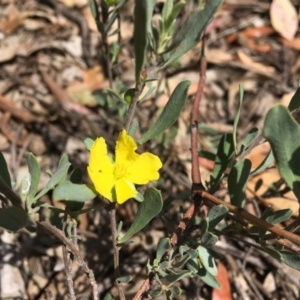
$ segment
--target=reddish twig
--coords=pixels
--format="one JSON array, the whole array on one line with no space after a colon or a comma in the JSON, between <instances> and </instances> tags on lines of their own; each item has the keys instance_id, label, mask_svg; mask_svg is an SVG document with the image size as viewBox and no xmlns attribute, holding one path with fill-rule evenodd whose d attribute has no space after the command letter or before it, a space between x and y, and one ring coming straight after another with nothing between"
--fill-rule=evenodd
<instances>
[{"instance_id":1,"label":"reddish twig","mask_svg":"<svg viewBox=\"0 0 300 300\"><path fill-rule=\"evenodd\" d=\"M7 112L11 113L12 116L20 120L24 123L26 124L34 122L44 122L44 119L42 118L33 117L30 113L23 109L16 106L14 102L0 95L0 110L4 112Z\"/></svg>"},{"instance_id":2,"label":"reddish twig","mask_svg":"<svg viewBox=\"0 0 300 300\"><path fill-rule=\"evenodd\" d=\"M288 231L282 229L276 225L273 225L261 219L260 219L244 210L240 208L236 207L217 198L205 191L197 191L198 196L202 198L205 201L207 201L216 205L223 205L227 207L230 212L246 220L252 224L254 224L269 231L278 237L285 238L293 242L298 245L300 245L300 236L299 236Z\"/></svg>"},{"instance_id":3,"label":"reddish twig","mask_svg":"<svg viewBox=\"0 0 300 300\"><path fill-rule=\"evenodd\" d=\"M202 185L201 181L201 177L198 156L198 121L199 109L202 96L205 83L206 75L206 70L207 64L204 52L204 37L203 39L201 51L200 65L199 76L199 80L196 94L194 103L192 108L191 115L191 146L192 168L192 179L193 185L197 184Z\"/></svg>"},{"instance_id":4,"label":"reddish twig","mask_svg":"<svg viewBox=\"0 0 300 300\"><path fill-rule=\"evenodd\" d=\"M161 259L161 263L162 262L167 260L171 251L171 250L175 248L178 242L179 238L185 230L193 218L199 207L201 203L200 191L205 190L201 182L201 177L199 168L198 153L198 116L199 108L205 82L206 74L206 60L204 54L204 43L203 41L200 61L199 80L196 96L192 109L191 114L191 145L192 167L192 180L193 184L192 189L192 197L191 197L193 201L186 212L184 216L170 238L171 248L167 250ZM148 277L143 283L134 297L133 300L138 300L142 299L144 293L148 291L155 276L155 272L151 271L148 275Z\"/></svg>"}]
</instances>

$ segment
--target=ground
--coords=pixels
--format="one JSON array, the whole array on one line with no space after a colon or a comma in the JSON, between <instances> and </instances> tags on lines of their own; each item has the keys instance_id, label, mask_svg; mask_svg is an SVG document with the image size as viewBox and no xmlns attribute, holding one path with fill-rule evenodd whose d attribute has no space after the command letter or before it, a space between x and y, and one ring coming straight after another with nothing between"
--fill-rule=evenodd
<instances>
[{"instance_id":1,"label":"ground","mask_svg":"<svg viewBox=\"0 0 300 300\"><path fill-rule=\"evenodd\" d=\"M127 89L134 86L133 45L133 1L129 1L121 11L121 33L122 44L118 45L116 36L108 37L110 51L120 46L119 64L112 68L107 64L107 57L87 0L32 0L26 1L2 0L0 4L0 148L9 166L12 178L16 183L16 190L20 189L20 181L27 172L24 153L32 152L40 163L43 173L40 184L41 189L48 180L47 169L54 171L62 154L68 154L73 167L80 167L84 172L84 181L89 182L86 170L89 155L83 142L85 138L105 137L110 151L114 149L115 140L123 125L127 104L116 97L105 97L103 91L111 87L122 96ZM206 31L205 54L207 62L206 80L199 112L200 131L199 142L201 149L215 153L222 133L231 133L238 105L239 85L243 85L244 97L238 129L238 140L242 141L252 127L262 129L266 113L276 103L288 105L298 86L300 62L300 37L298 28L297 1L293 4L289 1L225 0ZM223 257L218 261L219 279L224 286L220 292L196 280L183 280L180 284L184 291L180 299L299 299L300 273L272 258L260 249L257 244L245 236L224 231L219 237L219 241L213 249ZM184 210L190 205L183 201L191 186L191 163L189 126L191 108L198 84L201 41L195 48L184 55L176 65L164 72L154 73L159 79L150 84L160 87L140 105L135 118L140 124L140 134L151 125L167 102L176 85L183 80L190 80L189 98L178 120L167 134L142 147L160 156L164 164L158 186L162 191L164 199L171 196L177 200L167 216L179 221L181 204ZM36 232L21 230L16 235L2 230L1 243L1 298L14 299L52 299L67 299L67 290L60 242L38 227ZM104 209L81 215L78 225L79 248L87 263L94 271L101 299L109 292L116 296L117 291L113 283L113 264L108 212ZM158 217L151 225L134 237L135 242L123 248L120 253L121 273L133 275L133 281L124 288L127 298L131 300L145 278L147 259L153 259L158 240L171 234L171 230ZM246 192L246 209L257 217L269 205L275 210L289 208L293 210L293 218L298 217L298 203L293 193L276 194L269 191L269 185L280 180L279 172L273 167L250 179ZM89 299L91 292L89 282L75 260L73 270L77 299ZM117 209L117 218L124 222L123 228L128 228L135 216L139 204L132 200ZM258 166L271 147L266 143L252 150L248 157L252 162L252 167ZM213 168L213 162L201 157L199 159L203 182L208 181ZM225 184L215 193L225 201L230 201ZM157 23L164 1L157 1L153 23ZM177 21L182 24L187 17L185 8ZM50 192L41 200L53 204ZM97 199L85 205L99 204L101 200ZM254 188L259 180L263 183L259 189ZM188 7L193 1L186 1ZM114 23L112 31L118 28Z\"/></svg>"}]
</instances>

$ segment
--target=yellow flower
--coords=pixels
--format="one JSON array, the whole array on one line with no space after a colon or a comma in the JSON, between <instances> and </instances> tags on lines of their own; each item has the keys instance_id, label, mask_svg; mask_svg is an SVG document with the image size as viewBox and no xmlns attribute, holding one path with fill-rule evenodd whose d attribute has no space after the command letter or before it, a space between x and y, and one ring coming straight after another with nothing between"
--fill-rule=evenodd
<instances>
[{"instance_id":1,"label":"yellow flower","mask_svg":"<svg viewBox=\"0 0 300 300\"><path fill-rule=\"evenodd\" d=\"M88 169L89 176L94 185L97 192L104 197L112 202L117 202L121 204L137 195L137 191L134 184L142 185L159 178L158 170L163 166L160 160L157 156L147 152L140 155L135 152L137 145L131 136L127 135L126 130L122 130L119 135L116 144L114 161L108 156L106 142L102 137L96 139L93 144L90 150L90 159Z\"/></svg>"}]
</instances>

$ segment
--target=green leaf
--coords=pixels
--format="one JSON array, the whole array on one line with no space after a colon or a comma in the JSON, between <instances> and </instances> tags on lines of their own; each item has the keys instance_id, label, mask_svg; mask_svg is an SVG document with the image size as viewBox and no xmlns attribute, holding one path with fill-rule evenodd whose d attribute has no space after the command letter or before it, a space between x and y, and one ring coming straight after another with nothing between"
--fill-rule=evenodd
<instances>
[{"instance_id":1,"label":"green leaf","mask_svg":"<svg viewBox=\"0 0 300 300\"><path fill-rule=\"evenodd\" d=\"M157 246L156 258L159 262L160 261L166 251L171 248L171 246L170 239L168 238L164 238L160 240Z\"/></svg>"},{"instance_id":2,"label":"green leaf","mask_svg":"<svg viewBox=\"0 0 300 300\"><path fill-rule=\"evenodd\" d=\"M98 194L95 190L93 186L94 185L79 184L75 184L69 181L66 181L62 183L58 185L57 185L53 192L52 196L54 201L60 201L62 200L69 201L86 202L91 200L95 198Z\"/></svg>"},{"instance_id":3,"label":"green leaf","mask_svg":"<svg viewBox=\"0 0 300 300\"><path fill-rule=\"evenodd\" d=\"M246 137L242 143L241 148L241 153L248 149L248 148L254 140L256 137L258 133L258 128L255 127L251 129L248 133Z\"/></svg>"},{"instance_id":4,"label":"green leaf","mask_svg":"<svg viewBox=\"0 0 300 300\"><path fill-rule=\"evenodd\" d=\"M80 184L82 181L83 173L81 169L80 168L77 168L73 169L70 175L70 182L74 184ZM84 206L84 202L70 201L65 201L65 203L67 206L69 211L72 212L76 212L80 211L83 207Z\"/></svg>"},{"instance_id":5,"label":"green leaf","mask_svg":"<svg viewBox=\"0 0 300 300\"><path fill-rule=\"evenodd\" d=\"M121 283L128 283L132 280L132 276L128 275L126 276L118 277L116 280Z\"/></svg>"},{"instance_id":6,"label":"green leaf","mask_svg":"<svg viewBox=\"0 0 300 300\"><path fill-rule=\"evenodd\" d=\"M78 184L82 182L83 173L81 169L80 168L76 168L74 169L73 169L70 175L70 180L73 184L74 183Z\"/></svg>"},{"instance_id":7,"label":"green leaf","mask_svg":"<svg viewBox=\"0 0 300 300\"><path fill-rule=\"evenodd\" d=\"M224 135L223 135L220 141L215 159L215 163L213 172L212 177L210 183L210 189L213 190L218 184L220 180L224 174L231 161L232 156L234 152L233 139L233 135L231 134L226 134Z\"/></svg>"},{"instance_id":8,"label":"green leaf","mask_svg":"<svg viewBox=\"0 0 300 300\"><path fill-rule=\"evenodd\" d=\"M156 0L135 0L134 17L134 39L135 61L135 68L136 84L140 83L140 75L144 62L146 53L148 32L151 30L151 21Z\"/></svg>"},{"instance_id":9,"label":"green leaf","mask_svg":"<svg viewBox=\"0 0 300 300\"><path fill-rule=\"evenodd\" d=\"M131 226L127 232L118 242L120 244L124 243L136 233L143 229L155 216L159 214L162 208L163 204L163 203L160 191L152 187L151 187L146 190L146 191L144 195L144 202L142 202L140 206L136 216Z\"/></svg>"},{"instance_id":10,"label":"green leaf","mask_svg":"<svg viewBox=\"0 0 300 300\"><path fill-rule=\"evenodd\" d=\"M193 272L193 273L197 273L198 272L200 268L198 260L198 254L197 252L197 257L192 257L192 258L188 260L187 264L187 268Z\"/></svg>"},{"instance_id":11,"label":"green leaf","mask_svg":"<svg viewBox=\"0 0 300 300\"><path fill-rule=\"evenodd\" d=\"M162 17L165 21L167 19L171 12L173 8L173 0L166 0L163 7L162 12Z\"/></svg>"},{"instance_id":12,"label":"green leaf","mask_svg":"<svg viewBox=\"0 0 300 300\"><path fill-rule=\"evenodd\" d=\"M173 296L177 296L181 295L182 291L178 286L171 286L171 288L170 286L166 292L166 295L168 300L171 299L173 299Z\"/></svg>"},{"instance_id":13,"label":"green leaf","mask_svg":"<svg viewBox=\"0 0 300 300\"><path fill-rule=\"evenodd\" d=\"M64 160L60 162L58 170L52 176L47 184L44 189L43 189L34 197L33 202L37 201L39 199L52 189L60 182L67 177L68 170L71 164L69 163Z\"/></svg>"},{"instance_id":14,"label":"green leaf","mask_svg":"<svg viewBox=\"0 0 300 300\"><path fill-rule=\"evenodd\" d=\"M90 8L92 15L95 20L99 19L99 15L98 6L96 0L91 0L89 1L90 5Z\"/></svg>"},{"instance_id":15,"label":"green leaf","mask_svg":"<svg viewBox=\"0 0 300 300\"><path fill-rule=\"evenodd\" d=\"M283 222L287 220L292 216L293 212L291 209L284 209L273 212L271 209L271 213L270 213L265 217L263 218L263 216L261 217L267 222L273 224L275 224Z\"/></svg>"},{"instance_id":16,"label":"green leaf","mask_svg":"<svg viewBox=\"0 0 300 300\"><path fill-rule=\"evenodd\" d=\"M263 248L266 252L267 253L271 256L279 261L282 261L282 256L280 252L273 247L269 246L264 246Z\"/></svg>"},{"instance_id":17,"label":"green leaf","mask_svg":"<svg viewBox=\"0 0 300 300\"><path fill-rule=\"evenodd\" d=\"M28 194L29 199L33 199L37 192L40 179L41 171L40 166L35 156L31 153L27 153L26 156L27 163L30 176L30 186Z\"/></svg>"},{"instance_id":18,"label":"green leaf","mask_svg":"<svg viewBox=\"0 0 300 300\"><path fill-rule=\"evenodd\" d=\"M23 201L26 201L28 193L30 188L31 182L31 177L30 173L27 173L22 179L20 189L20 196Z\"/></svg>"},{"instance_id":19,"label":"green leaf","mask_svg":"<svg viewBox=\"0 0 300 300\"><path fill-rule=\"evenodd\" d=\"M228 212L228 208L222 205L218 205L211 208L209 212L207 217L209 224L208 231L209 231L213 230L218 223L222 220L224 219Z\"/></svg>"},{"instance_id":20,"label":"green leaf","mask_svg":"<svg viewBox=\"0 0 300 300\"><path fill-rule=\"evenodd\" d=\"M192 275L192 272L188 270L181 270L179 271L174 274L169 274L164 277L164 279L168 281L169 284L171 284L180 280L184 278L189 277Z\"/></svg>"},{"instance_id":21,"label":"green leaf","mask_svg":"<svg viewBox=\"0 0 300 300\"><path fill-rule=\"evenodd\" d=\"M243 207L244 205L244 194L251 169L251 161L247 159L244 159L235 165L231 170L228 177L228 188L232 205L239 207Z\"/></svg>"},{"instance_id":22,"label":"green leaf","mask_svg":"<svg viewBox=\"0 0 300 300\"><path fill-rule=\"evenodd\" d=\"M251 176L254 176L262 172L269 167L272 162L274 161L274 157L272 151L270 150L266 157L264 159L261 163L256 169L251 172Z\"/></svg>"},{"instance_id":23,"label":"green leaf","mask_svg":"<svg viewBox=\"0 0 300 300\"><path fill-rule=\"evenodd\" d=\"M291 111L293 111L299 108L300 106L300 88L299 86L292 98L288 106L288 109Z\"/></svg>"},{"instance_id":24,"label":"green leaf","mask_svg":"<svg viewBox=\"0 0 300 300\"><path fill-rule=\"evenodd\" d=\"M216 157L217 156L213 153L205 150L200 150L198 153L199 156L207 159L211 161L215 161Z\"/></svg>"},{"instance_id":25,"label":"green leaf","mask_svg":"<svg viewBox=\"0 0 300 300\"><path fill-rule=\"evenodd\" d=\"M236 155L237 153L238 155L237 142L237 126L239 121L241 108L242 106L244 91L243 92L243 87L240 83L239 88L239 94L238 109L236 114L234 118L233 131L233 143Z\"/></svg>"},{"instance_id":26,"label":"green leaf","mask_svg":"<svg viewBox=\"0 0 300 300\"><path fill-rule=\"evenodd\" d=\"M210 232L206 232L202 235L201 239L201 243L203 247L209 248L215 245L219 239L218 238L218 237Z\"/></svg>"},{"instance_id":27,"label":"green leaf","mask_svg":"<svg viewBox=\"0 0 300 300\"><path fill-rule=\"evenodd\" d=\"M188 93L188 89L191 83L190 81L184 81L179 83L173 92L168 102L163 111L158 119L150 128L137 142L140 144L142 144L154 137L158 136L160 134L173 124L177 120L180 113L184 105L187 98Z\"/></svg>"},{"instance_id":28,"label":"green leaf","mask_svg":"<svg viewBox=\"0 0 300 300\"><path fill-rule=\"evenodd\" d=\"M299 271L300 271L300 255L297 253L292 252L285 250L281 250L280 252L282 260L285 264Z\"/></svg>"},{"instance_id":29,"label":"green leaf","mask_svg":"<svg viewBox=\"0 0 300 300\"><path fill-rule=\"evenodd\" d=\"M165 18L164 24L164 28L166 31L170 30L171 27L175 20L179 14L182 8L185 4L184 0L179 2L177 2L172 9L172 10L168 16L166 20Z\"/></svg>"},{"instance_id":30,"label":"green leaf","mask_svg":"<svg viewBox=\"0 0 300 300\"><path fill-rule=\"evenodd\" d=\"M217 271L217 267L215 263L215 259L214 258L209 251L209 250L201 246L200 245L197 249L201 263L204 267L211 275L216 276L218 272Z\"/></svg>"},{"instance_id":31,"label":"green leaf","mask_svg":"<svg viewBox=\"0 0 300 300\"><path fill-rule=\"evenodd\" d=\"M179 32L179 33L174 42L171 46L169 50L176 48L174 51L161 68L164 68L179 58L185 53L191 49L199 42L201 35L213 17L214 13L215 13L222 2L222 0L211 0L206 2L205 8L202 10L198 10L194 12L189 16L188 20L184 23Z\"/></svg>"},{"instance_id":32,"label":"green leaf","mask_svg":"<svg viewBox=\"0 0 300 300\"><path fill-rule=\"evenodd\" d=\"M109 294L106 294L103 300L115 300L114 296L113 298L112 295L108 293Z\"/></svg>"},{"instance_id":33,"label":"green leaf","mask_svg":"<svg viewBox=\"0 0 300 300\"><path fill-rule=\"evenodd\" d=\"M192 256L188 253L185 255L179 260L177 261L176 259L176 263L174 263L171 265L175 268L180 268L184 266L191 257Z\"/></svg>"},{"instance_id":34,"label":"green leaf","mask_svg":"<svg viewBox=\"0 0 300 300\"><path fill-rule=\"evenodd\" d=\"M0 226L9 231L16 232L22 228L33 224L33 223L28 214L21 207L13 206L14 207L1 208L0 211Z\"/></svg>"},{"instance_id":35,"label":"green leaf","mask_svg":"<svg viewBox=\"0 0 300 300\"><path fill-rule=\"evenodd\" d=\"M202 281L208 285L213 288L220 289L221 287L221 286L216 277L211 274L204 268L200 268L197 274L197 276L199 276Z\"/></svg>"},{"instance_id":36,"label":"green leaf","mask_svg":"<svg viewBox=\"0 0 300 300\"><path fill-rule=\"evenodd\" d=\"M90 138L86 138L84 141L85 147L86 145L87 150L90 150L94 142L94 140Z\"/></svg>"},{"instance_id":37,"label":"green leaf","mask_svg":"<svg viewBox=\"0 0 300 300\"><path fill-rule=\"evenodd\" d=\"M264 129L264 136L269 141L280 173L288 185L293 191L300 202L300 173L299 168L300 146L300 127L290 114L287 108L282 105L275 105L268 113L265 120Z\"/></svg>"},{"instance_id":38,"label":"green leaf","mask_svg":"<svg viewBox=\"0 0 300 300\"><path fill-rule=\"evenodd\" d=\"M164 291L160 288L157 290L150 290L149 292L150 296L154 298L160 296L163 292Z\"/></svg>"},{"instance_id":39,"label":"green leaf","mask_svg":"<svg viewBox=\"0 0 300 300\"><path fill-rule=\"evenodd\" d=\"M12 189L12 186L10 176L8 169L7 164L3 155L1 151L0 152L0 175L3 179L7 186L11 189Z\"/></svg>"}]
</instances>

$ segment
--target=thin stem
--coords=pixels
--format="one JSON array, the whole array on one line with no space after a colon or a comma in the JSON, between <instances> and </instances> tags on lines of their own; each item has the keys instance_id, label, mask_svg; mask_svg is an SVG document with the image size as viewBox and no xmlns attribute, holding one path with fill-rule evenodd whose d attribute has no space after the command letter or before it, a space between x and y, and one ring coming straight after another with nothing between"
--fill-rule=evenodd
<instances>
[{"instance_id":1,"label":"thin stem","mask_svg":"<svg viewBox=\"0 0 300 300\"><path fill-rule=\"evenodd\" d=\"M79 266L81 266L89 279L92 290L93 300L98 300L99 298L97 282L95 280L93 272L88 266L84 260L83 259L80 253L77 248L73 244L65 235L63 231L60 230L47 221L42 221L37 223L40 225L50 232L60 240L69 250L74 256Z\"/></svg>"},{"instance_id":2,"label":"thin stem","mask_svg":"<svg viewBox=\"0 0 300 300\"><path fill-rule=\"evenodd\" d=\"M145 84L144 83L142 84L137 84L135 90L133 99L129 106L129 107L126 114L125 125L124 127L128 133L135 111L139 98L139 97L142 92L144 88Z\"/></svg>"},{"instance_id":3,"label":"thin stem","mask_svg":"<svg viewBox=\"0 0 300 300\"><path fill-rule=\"evenodd\" d=\"M65 267L65 271L67 284L69 293L68 294L70 300L76 300L76 297L74 288L73 275L72 264L73 262L70 253L68 253L67 246L65 245L62 246L63 255L63 259ZM67 211L65 211L63 226L63 230L61 231L65 232L65 229L67 225Z\"/></svg>"},{"instance_id":4,"label":"thin stem","mask_svg":"<svg viewBox=\"0 0 300 300\"><path fill-rule=\"evenodd\" d=\"M269 231L277 236L284 238L293 242L298 245L300 245L300 236L299 236L288 231L282 229L276 225L273 225L263 220L258 218L244 210L240 208L236 207L217 198L205 191L198 191L200 197L202 197L204 201L207 201L215 204L216 205L222 205L227 207L229 211L238 216L248 221L252 224L254 224Z\"/></svg>"},{"instance_id":5,"label":"thin stem","mask_svg":"<svg viewBox=\"0 0 300 300\"><path fill-rule=\"evenodd\" d=\"M116 215L116 203L111 203L109 213L111 226L112 240L113 247L114 261L114 269L115 283L118 289L118 290L121 300L126 300L125 296L121 283L119 283L117 279L120 277L119 258L119 249L117 243L117 234Z\"/></svg>"},{"instance_id":6,"label":"thin stem","mask_svg":"<svg viewBox=\"0 0 300 300\"><path fill-rule=\"evenodd\" d=\"M205 40L203 36L202 43L199 73L199 78L197 90L196 94L191 113L191 146L192 168L192 180L193 184L202 185L201 180L200 168L199 164L197 147L198 145L198 122L199 109L202 96L206 78L206 72L207 64L204 52L204 44Z\"/></svg>"}]
</instances>

